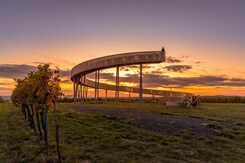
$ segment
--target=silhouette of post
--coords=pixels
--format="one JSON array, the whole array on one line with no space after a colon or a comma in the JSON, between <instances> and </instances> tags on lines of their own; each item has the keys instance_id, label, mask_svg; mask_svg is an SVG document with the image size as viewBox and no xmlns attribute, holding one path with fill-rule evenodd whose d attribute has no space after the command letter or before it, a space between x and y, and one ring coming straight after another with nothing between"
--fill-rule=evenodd
<instances>
[{"instance_id":1,"label":"silhouette of post","mask_svg":"<svg viewBox=\"0 0 245 163\"><path fill-rule=\"evenodd\" d=\"M74 103L78 102L77 101L77 95L78 91L77 93L78 89L78 82L79 78L75 78L74 87Z\"/></svg>"},{"instance_id":2,"label":"silhouette of post","mask_svg":"<svg viewBox=\"0 0 245 163\"><path fill-rule=\"evenodd\" d=\"M88 86L86 86L86 91L85 96L86 100L88 96Z\"/></svg>"},{"instance_id":3,"label":"silhouette of post","mask_svg":"<svg viewBox=\"0 0 245 163\"><path fill-rule=\"evenodd\" d=\"M100 78L100 71L98 69L97 74L97 102L99 99L99 88L100 80L99 82Z\"/></svg>"},{"instance_id":4,"label":"silhouette of post","mask_svg":"<svg viewBox=\"0 0 245 163\"><path fill-rule=\"evenodd\" d=\"M85 83L86 75L84 75L82 79L83 88L82 93L82 101L85 101L85 88L86 90Z\"/></svg>"},{"instance_id":5,"label":"silhouette of post","mask_svg":"<svg viewBox=\"0 0 245 163\"><path fill-rule=\"evenodd\" d=\"M78 83L77 88L78 86L77 91L77 103L80 99L80 90L81 92L80 88L81 88L79 83L81 79L79 76L78 81Z\"/></svg>"},{"instance_id":6,"label":"silhouette of post","mask_svg":"<svg viewBox=\"0 0 245 163\"><path fill-rule=\"evenodd\" d=\"M119 66L117 66L116 69L116 86L115 99L116 103L120 102L119 101Z\"/></svg>"},{"instance_id":7,"label":"silhouette of post","mask_svg":"<svg viewBox=\"0 0 245 163\"><path fill-rule=\"evenodd\" d=\"M140 65L140 81L139 94L139 104L141 108L143 102L142 89L142 62Z\"/></svg>"},{"instance_id":8,"label":"silhouette of post","mask_svg":"<svg viewBox=\"0 0 245 163\"><path fill-rule=\"evenodd\" d=\"M75 104L75 80L73 83L73 100Z\"/></svg>"},{"instance_id":9,"label":"silhouette of post","mask_svg":"<svg viewBox=\"0 0 245 163\"><path fill-rule=\"evenodd\" d=\"M94 101L97 102L97 71L95 71L95 84L94 82L95 86L94 89L95 87L94 94Z\"/></svg>"},{"instance_id":10,"label":"silhouette of post","mask_svg":"<svg viewBox=\"0 0 245 163\"><path fill-rule=\"evenodd\" d=\"M80 89L81 97L80 102L83 102L83 94L82 96L83 88L83 80L82 82L83 78L83 75L81 73L80 84Z\"/></svg>"}]
</instances>

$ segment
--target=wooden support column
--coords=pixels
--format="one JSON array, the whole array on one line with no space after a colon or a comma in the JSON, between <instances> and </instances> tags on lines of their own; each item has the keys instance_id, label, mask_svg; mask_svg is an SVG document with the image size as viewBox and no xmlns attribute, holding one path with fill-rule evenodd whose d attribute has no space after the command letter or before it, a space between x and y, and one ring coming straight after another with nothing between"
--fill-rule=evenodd
<instances>
[{"instance_id":1,"label":"wooden support column","mask_svg":"<svg viewBox=\"0 0 245 163\"><path fill-rule=\"evenodd\" d=\"M94 89L95 87L94 94L94 101L97 102L97 71L95 71L95 84Z\"/></svg>"},{"instance_id":2,"label":"wooden support column","mask_svg":"<svg viewBox=\"0 0 245 163\"><path fill-rule=\"evenodd\" d=\"M77 97L78 89L78 82L79 78L75 78L75 86L74 99L74 103L78 102L77 101Z\"/></svg>"},{"instance_id":3,"label":"wooden support column","mask_svg":"<svg viewBox=\"0 0 245 163\"><path fill-rule=\"evenodd\" d=\"M74 78L73 87L73 100L75 104L75 82L76 82Z\"/></svg>"},{"instance_id":4,"label":"wooden support column","mask_svg":"<svg viewBox=\"0 0 245 163\"><path fill-rule=\"evenodd\" d=\"M81 75L80 82L80 89L81 97L80 101L83 102L83 94L82 96L83 89L83 85L82 78L83 80L83 75Z\"/></svg>"},{"instance_id":5,"label":"wooden support column","mask_svg":"<svg viewBox=\"0 0 245 163\"><path fill-rule=\"evenodd\" d=\"M83 98L82 101L85 101L85 88L86 90L85 83L86 75L84 75L82 79L83 86L82 97Z\"/></svg>"},{"instance_id":6,"label":"wooden support column","mask_svg":"<svg viewBox=\"0 0 245 163\"><path fill-rule=\"evenodd\" d=\"M79 77L77 88L78 86L77 91L77 103L80 99L80 86L79 82L80 78Z\"/></svg>"},{"instance_id":7,"label":"wooden support column","mask_svg":"<svg viewBox=\"0 0 245 163\"><path fill-rule=\"evenodd\" d=\"M99 101L99 91L100 87L99 89L100 80L99 82L100 78L100 71L98 69L97 76L97 101Z\"/></svg>"},{"instance_id":8,"label":"wooden support column","mask_svg":"<svg viewBox=\"0 0 245 163\"><path fill-rule=\"evenodd\" d=\"M115 102L118 103L119 101L119 66L117 66L116 69L116 85L115 98Z\"/></svg>"},{"instance_id":9,"label":"wooden support column","mask_svg":"<svg viewBox=\"0 0 245 163\"><path fill-rule=\"evenodd\" d=\"M76 90L76 102L78 102L78 97L79 99L78 95L79 91L79 83L80 77L77 77Z\"/></svg>"},{"instance_id":10,"label":"wooden support column","mask_svg":"<svg viewBox=\"0 0 245 163\"><path fill-rule=\"evenodd\" d=\"M140 81L139 94L139 104L141 107L143 102L142 89L142 64L140 64Z\"/></svg>"},{"instance_id":11,"label":"wooden support column","mask_svg":"<svg viewBox=\"0 0 245 163\"><path fill-rule=\"evenodd\" d=\"M85 96L87 100L88 94L88 87L86 87L86 96Z\"/></svg>"}]
</instances>

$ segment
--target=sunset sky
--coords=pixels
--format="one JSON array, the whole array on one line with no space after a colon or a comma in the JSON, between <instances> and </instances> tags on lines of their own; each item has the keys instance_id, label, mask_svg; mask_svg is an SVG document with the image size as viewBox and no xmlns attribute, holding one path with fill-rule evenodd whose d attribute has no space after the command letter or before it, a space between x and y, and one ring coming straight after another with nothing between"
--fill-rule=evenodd
<instances>
[{"instance_id":1,"label":"sunset sky","mask_svg":"<svg viewBox=\"0 0 245 163\"><path fill-rule=\"evenodd\" d=\"M72 95L72 87L69 70L77 64L86 60L108 55L128 52L143 51L160 51L164 45L166 52L166 62L154 65L145 65L143 79L144 87L156 89L172 89L178 91L184 91L202 95L238 95L245 96L245 0L239 0L115 0L4 0L0 0L0 95L11 95L15 83L13 77L22 78L30 71L35 70L37 64L50 63L53 68L58 66L61 70L62 81L61 85L63 92L67 95ZM121 85L138 86L138 67L121 67ZM102 81L113 84L115 69L102 71Z\"/></svg>"}]
</instances>

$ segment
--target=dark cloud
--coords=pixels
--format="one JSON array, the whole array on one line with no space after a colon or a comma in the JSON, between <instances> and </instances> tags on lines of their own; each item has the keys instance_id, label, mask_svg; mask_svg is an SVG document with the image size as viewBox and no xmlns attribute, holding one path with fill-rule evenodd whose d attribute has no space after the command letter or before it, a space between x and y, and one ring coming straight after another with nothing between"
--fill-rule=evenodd
<instances>
[{"instance_id":1,"label":"dark cloud","mask_svg":"<svg viewBox=\"0 0 245 163\"><path fill-rule=\"evenodd\" d=\"M143 74L143 82L144 86L152 87L155 86L161 86L161 85L166 77L167 78L169 77L167 76L152 74ZM126 74L125 77L120 77L120 82L138 83L139 83L139 74ZM112 81L116 80L114 79L110 80Z\"/></svg>"},{"instance_id":2,"label":"dark cloud","mask_svg":"<svg viewBox=\"0 0 245 163\"><path fill-rule=\"evenodd\" d=\"M13 85L11 84L8 82L8 83L0 82L0 85Z\"/></svg>"},{"instance_id":3,"label":"dark cloud","mask_svg":"<svg viewBox=\"0 0 245 163\"><path fill-rule=\"evenodd\" d=\"M66 79L63 80L62 79L60 83L67 84L73 83L70 81L72 80Z\"/></svg>"},{"instance_id":4,"label":"dark cloud","mask_svg":"<svg viewBox=\"0 0 245 163\"><path fill-rule=\"evenodd\" d=\"M115 77L113 73L111 73L101 72L100 75L100 79L106 79L110 81L114 81L115 79Z\"/></svg>"},{"instance_id":5,"label":"dark cloud","mask_svg":"<svg viewBox=\"0 0 245 163\"><path fill-rule=\"evenodd\" d=\"M169 56L170 57L166 57L166 63L178 63L182 62L182 60Z\"/></svg>"},{"instance_id":6,"label":"dark cloud","mask_svg":"<svg viewBox=\"0 0 245 163\"><path fill-rule=\"evenodd\" d=\"M127 66L120 66L119 69L121 71L129 71L131 69L138 69L139 67L139 65L129 65Z\"/></svg>"},{"instance_id":7,"label":"dark cloud","mask_svg":"<svg viewBox=\"0 0 245 163\"><path fill-rule=\"evenodd\" d=\"M172 87L177 87L196 86L229 86L244 87L245 85L245 79L237 78L229 78L225 76L208 76L188 77L170 77L166 75L154 74L143 74L143 82L144 86L149 87L154 87L158 86L167 87L171 86ZM124 82L139 83L139 75L137 74L126 74L126 77L120 77L120 82ZM115 77L111 78L105 78L109 81L115 81ZM106 76L105 73L104 76ZM107 75L110 76L110 74Z\"/></svg>"},{"instance_id":8,"label":"dark cloud","mask_svg":"<svg viewBox=\"0 0 245 163\"><path fill-rule=\"evenodd\" d=\"M186 55L183 55L180 57L185 59L190 57Z\"/></svg>"},{"instance_id":9,"label":"dark cloud","mask_svg":"<svg viewBox=\"0 0 245 163\"><path fill-rule=\"evenodd\" d=\"M158 68L158 69L151 71L150 74L160 74L164 73L163 69Z\"/></svg>"},{"instance_id":10,"label":"dark cloud","mask_svg":"<svg viewBox=\"0 0 245 163\"><path fill-rule=\"evenodd\" d=\"M100 79L105 79L109 81L115 81L115 78L114 73L106 72L100 72ZM93 72L94 73L87 74L86 77L92 79L96 78L95 77L95 73Z\"/></svg>"},{"instance_id":11,"label":"dark cloud","mask_svg":"<svg viewBox=\"0 0 245 163\"><path fill-rule=\"evenodd\" d=\"M32 62L32 63L40 65L47 64L52 65L54 63L48 62Z\"/></svg>"},{"instance_id":12,"label":"dark cloud","mask_svg":"<svg viewBox=\"0 0 245 163\"><path fill-rule=\"evenodd\" d=\"M0 77L3 78L22 78L26 76L27 76L27 74L31 71L35 71L37 70L37 66L28 65L22 64L23 65L11 64L0 64ZM70 77L70 71L68 70L60 70L60 77Z\"/></svg>"},{"instance_id":13,"label":"dark cloud","mask_svg":"<svg viewBox=\"0 0 245 163\"><path fill-rule=\"evenodd\" d=\"M170 78L172 79L168 82L171 82L177 85L182 86L239 86L245 86L245 79L231 78L220 76L202 76L198 77L191 77L185 78L181 77L175 78Z\"/></svg>"},{"instance_id":14,"label":"dark cloud","mask_svg":"<svg viewBox=\"0 0 245 163\"><path fill-rule=\"evenodd\" d=\"M122 66L120 67L119 68L120 71L125 71L125 69L129 69L125 66Z\"/></svg>"},{"instance_id":15,"label":"dark cloud","mask_svg":"<svg viewBox=\"0 0 245 163\"><path fill-rule=\"evenodd\" d=\"M169 76L165 75L153 74L144 74L143 76L143 80L144 86L151 87L155 87L164 85L168 85Z\"/></svg>"},{"instance_id":16,"label":"dark cloud","mask_svg":"<svg viewBox=\"0 0 245 163\"><path fill-rule=\"evenodd\" d=\"M168 71L173 72L183 72L188 70L192 68L192 66L190 65L172 65L168 66L162 67Z\"/></svg>"},{"instance_id":17,"label":"dark cloud","mask_svg":"<svg viewBox=\"0 0 245 163\"><path fill-rule=\"evenodd\" d=\"M172 85L170 84L181 86L195 86L193 85L198 86L217 86L221 85L219 84L217 85L218 81L220 83L220 82L224 82L227 78L215 76L202 76L198 77L177 77L168 79L168 85Z\"/></svg>"},{"instance_id":18,"label":"dark cloud","mask_svg":"<svg viewBox=\"0 0 245 163\"><path fill-rule=\"evenodd\" d=\"M70 70L60 70L59 74L61 78L62 77L65 77L70 78Z\"/></svg>"},{"instance_id":19,"label":"dark cloud","mask_svg":"<svg viewBox=\"0 0 245 163\"><path fill-rule=\"evenodd\" d=\"M142 68L152 68L152 66L148 65L143 65Z\"/></svg>"},{"instance_id":20,"label":"dark cloud","mask_svg":"<svg viewBox=\"0 0 245 163\"><path fill-rule=\"evenodd\" d=\"M158 86L167 87L171 86L172 87L198 86L228 86L245 87L245 79L239 78L230 78L227 76L209 76L187 77L172 77L161 75L163 72L163 70L178 72L182 72L190 69L193 67L186 65L173 65L169 66L166 66L162 69L158 69L149 73L143 73L143 80L144 86L153 87ZM37 70L36 66L26 65L22 65L0 64L0 77L5 78L21 78L27 75L31 71ZM139 74L126 74L125 77L120 77L120 82L124 82L139 83ZM71 83L70 78L70 70L60 70L60 76L66 78L60 82L63 83ZM100 79L105 79L108 81L115 81L114 73L104 72L100 72ZM87 77L94 78L94 73L92 73L87 75ZM2 82L0 85L8 85ZM5 89L4 87L0 89Z\"/></svg>"},{"instance_id":21,"label":"dark cloud","mask_svg":"<svg viewBox=\"0 0 245 163\"><path fill-rule=\"evenodd\" d=\"M125 66L130 69L139 68L139 65L128 65L130 66Z\"/></svg>"},{"instance_id":22,"label":"dark cloud","mask_svg":"<svg viewBox=\"0 0 245 163\"><path fill-rule=\"evenodd\" d=\"M239 78L231 78L230 80L238 82L244 82L244 80L242 80Z\"/></svg>"},{"instance_id":23,"label":"dark cloud","mask_svg":"<svg viewBox=\"0 0 245 163\"><path fill-rule=\"evenodd\" d=\"M120 77L120 82L124 82L137 83L139 82L139 75L137 74L126 74L125 77Z\"/></svg>"},{"instance_id":24,"label":"dark cloud","mask_svg":"<svg viewBox=\"0 0 245 163\"><path fill-rule=\"evenodd\" d=\"M31 71L37 70L37 67L35 66L28 65L22 64L24 65L7 64L0 64L0 77L5 78L23 78L25 76Z\"/></svg>"},{"instance_id":25,"label":"dark cloud","mask_svg":"<svg viewBox=\"0 0 245 163\"><path fill-rule=\"evenodd\" d=\"M0 87L0 90L3 90L1 91L6 90L14 90L11 88Z\"/></svg>"},{"instance_id":26,"label":"dark cloud","mask_svg":"<svg viewBox=\"0 0 245 163\"><path fill-rule=\"evenodd\" d=\"M204 62L198 61L196 62L194 63L196 64L202 64Z\"/></svg>"}]
</instances>

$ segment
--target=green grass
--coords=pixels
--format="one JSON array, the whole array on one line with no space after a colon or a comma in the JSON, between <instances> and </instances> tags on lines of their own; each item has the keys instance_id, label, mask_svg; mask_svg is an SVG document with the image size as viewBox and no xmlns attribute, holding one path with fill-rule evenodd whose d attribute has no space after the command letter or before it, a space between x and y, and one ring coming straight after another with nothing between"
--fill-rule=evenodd
<instances>
[{"instance_id":1,"label":"green grass","mask_svg":"<svg viewBox=\"0 0 245 163\"><path fill-rule=\"evenodd\" d=\"M210 124L207 127L220 129L220 136L193 138L192 135L195 130L191 129L182 130L178 135L167 135L142 129L136 127L128 120L123 118L94 113L77 112L68 108L60 108L60 119L61 123L60 134L61 151L63 159L67 162L149 162L228 162L243 162L245 159L245 149L244 112L240 105L230 104L223 105L215 104L205 104L202 109L172 108L163 107L157 104L146 104L141 110L185 116L191 116L225 121L231 128L219 128L216 123ZM29 127L18 109L13 107L9 104L0 104L0 150L0 162L35 162L56 161L56 156L55 151L54 126L52 110L49 114L49 149L45 150L43 142L39 142L37 134L32 131ZM139 109L136 104L129 104L127 108L131 109ZM100 104L101 107L109 107L113 108L112 104ZM127 107L120 106L121 110ZM86 104L93 107L94 105Z\"/></svg>"},{"instance_id":2,"label":"green grass","mask_svg":"<svg viewBox=\"0 0 245 163\"><path fill-rule=\"evenodd\" d=\"M0 104L0 158L0 162L37 162L44 162L48 160L54 160L56 156L54 154L54 148L51 146L49 151L44 148L44 143L39 141L39 137L29 128L26 119L25 121L19 110L11 105L6 103L4 104ZM49 153L49 155L46 154Z\"/></svg>"}]
</instances>

